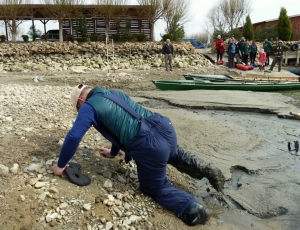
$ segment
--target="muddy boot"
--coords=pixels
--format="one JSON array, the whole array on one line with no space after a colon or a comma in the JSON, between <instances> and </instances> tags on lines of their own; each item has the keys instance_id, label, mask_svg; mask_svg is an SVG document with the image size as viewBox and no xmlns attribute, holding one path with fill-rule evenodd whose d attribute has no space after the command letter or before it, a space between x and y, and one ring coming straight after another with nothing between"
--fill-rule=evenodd
<instances>
[{"instance_id":1,"label":"muddy boot","mask_svg":"<svg viewBox=\"0 0 300 230\"><path fill-rule=\"evenodd\" d=\"M211 210L205 208L201 205L198 203L194 202L185 210L181 218L184 223L190 226L193 226L199 224L205 225L206 223L209 219L211 214Z\"/></svg>"},{"instance_id":2,"label":"muddy boot","mask_svg":"<svg viewBox=\"0 0 300 230\"><path fill-rule=\"evenodd\" d=\"M213 187L218 191L222 192L225 182L225 178L221 171L217 168L209 163L205 162L204 160L192 153L188 151L187 151L179 146L177 146L177 150L176 155L169 163L170 164L176 168L181 172L185 173L192 177L200 180L204 177L208 179Z\"/></svg>"}]
</instances>

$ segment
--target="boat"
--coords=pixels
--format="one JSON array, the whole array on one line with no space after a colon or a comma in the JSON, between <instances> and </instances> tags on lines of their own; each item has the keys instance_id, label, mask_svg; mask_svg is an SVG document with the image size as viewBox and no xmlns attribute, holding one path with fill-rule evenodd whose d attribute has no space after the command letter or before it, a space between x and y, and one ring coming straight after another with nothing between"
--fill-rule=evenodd
<instances>
[{"instance_id":1,"label":"boat","mask_svg":"<svg viewBox=\"0 0 300 230\"><path fill-rule=\"evenodd\" d=\"M223 81L241 80L248 81L291 81L296 82L300 81L299 78L300 77L281 77L261 76L235 76L235 77L227 75L216 75L198 74L187 74L183 75L186 80L188 80L203 79L217 82L218 81L222 82Z\"/></svg>"},{"instance_id":2,"label":"boat","mask_svg":"<svg viewBox=\"0 0 300 230\"><path fill-rule=\"evenodd\" d=\"M203 79L208 80L219 81L231 80L235 79L231 76L227 75L216 75L200 74L186 74L188 75L184 75L184 76L186 80Z\"/></svg>"},{"instance_id":3,"label":"boat","mask_svg":"<svg viewBox=\"0 0 300 230\"><path fill-rule=\"evenodd\" d=\"M198 81L192 80L154 80L153 83L158 89L163 90L231 90L254 91L258 91L263 92L270 91L274 91L293 90L300 89L300 82L232 82L228 81L220 82L214 82L207 80Z\"/></svg>"}]
</instances>

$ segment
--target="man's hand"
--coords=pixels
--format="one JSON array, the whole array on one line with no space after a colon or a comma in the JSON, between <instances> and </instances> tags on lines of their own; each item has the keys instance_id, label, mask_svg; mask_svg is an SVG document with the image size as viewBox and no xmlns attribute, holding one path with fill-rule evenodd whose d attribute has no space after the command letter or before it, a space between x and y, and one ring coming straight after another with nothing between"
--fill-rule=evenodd
<instances>
[{"instance_id":1,"label":"man's hand","mask_svg":"<svg viewBox=\"0 0 300 230\"><path fill-rule=\"evenodd\" d=\"M58 176L60 176L66 173L64 172L65 168L69 165L67 165L63 168L59 168L56 163L53 168L54 174Z\"/></svg>"},{"instance_id":2,"label":"man's hand","mask_svg":"<svg viewBox=\"0 0 300 230\"><path fill-rule=\"evenodd\" d=\"M99 150L100 150L100 154L105 157L109 158L113 158L116 156L111 155L110 151L111 153L111 149L109 149L101 147Z\"/></svg>"}]
</instances>

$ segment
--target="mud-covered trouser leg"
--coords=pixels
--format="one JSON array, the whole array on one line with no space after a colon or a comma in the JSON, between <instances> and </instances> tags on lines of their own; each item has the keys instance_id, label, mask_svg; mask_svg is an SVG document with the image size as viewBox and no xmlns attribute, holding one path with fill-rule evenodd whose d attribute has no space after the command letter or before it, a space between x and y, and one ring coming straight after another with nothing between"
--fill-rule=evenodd
<instances>
[{"instance_id":1,"label":"mud-covered trouser leg","mask_svg":"<svg viewBox=\"0 0 300 230\"><path fill-rule=\"evenodd\" d=\"M126 146L127 151L129 151L131 156L136 161L141 192L151 197L163 207L175 212L179 218L181 217L186 208L192 203L195 202L195 198L190 194L174 187L169 184L166 175L166 167L170 156L173 157L176 152L177 141L176 134L169 118L156 114L148 119L142 119L140 131Z\"/></svg>"},{"instance_id":2,"label":"mud-covered trouser leg","mask_svg":"<svg viewBox=\"0 0 300 230\"><path fill-rule=\"evenodd\" d=\"M168 163L175 167L176 168L180 171L189 175L194 178L201 179L205 177L209 180L213 187L218 191L222 191L225 183L225 178L221 170L214 166L210 163L206 162L198 156L189 151L188 151L183 148L179 146L177 148L176 154L171 158L170 159Z\"/></svg>"}]
</instances>

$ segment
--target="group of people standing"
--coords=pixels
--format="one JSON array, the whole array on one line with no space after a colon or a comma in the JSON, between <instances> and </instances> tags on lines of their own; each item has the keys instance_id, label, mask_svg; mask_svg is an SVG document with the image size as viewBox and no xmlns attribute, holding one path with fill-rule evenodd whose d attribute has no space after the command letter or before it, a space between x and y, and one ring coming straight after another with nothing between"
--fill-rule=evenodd
<instances>
[{"instance_id":1,"label":"group of people standing","mask_svg":"<svg viewBox=\"0 0 300 230\"><path fill-rule=\"evenodd\" d=\"M248 64L249 57L250 55L250 63L254 65L256 58L258 52L259 52L258 59L258 63L260 70L264 70L264 66L270 66L270 54L273 48L272 43L266 38L263 44L263 48L259 51L255 41L254 39L251 44L248 40L243 37L236 43L234 36L229 39L227 51L228 56L229 68L235 68L235 57L237 63ZM269 70L273 70L274 66L278 63L279 64L278 71L281 71L282 59L283 56L282 41L279 41L275 49L274 48L275 57L271 66ZM217 62L222 61L222 58L225 51L225 43L219 34L215 41L215 45L217 53Z\"/></svg>"}]
</instances>

